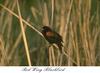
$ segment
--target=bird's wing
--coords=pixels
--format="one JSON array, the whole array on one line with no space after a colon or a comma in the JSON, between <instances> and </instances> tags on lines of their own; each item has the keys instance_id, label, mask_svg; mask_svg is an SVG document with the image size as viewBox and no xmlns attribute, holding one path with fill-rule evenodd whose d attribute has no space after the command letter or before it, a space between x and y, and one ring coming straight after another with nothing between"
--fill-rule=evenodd
<instances>
[{"instance_id":1,"label":"bird's wing","mask_svg":"<svg viewBox=\"0 0 100 73\"><path fill-rule=\"evenodd\" d=\"M61 42L63 42L61 35L57 34L59 33L54 32L55 36L53 36Z\"/></svg>"}]
</instances>

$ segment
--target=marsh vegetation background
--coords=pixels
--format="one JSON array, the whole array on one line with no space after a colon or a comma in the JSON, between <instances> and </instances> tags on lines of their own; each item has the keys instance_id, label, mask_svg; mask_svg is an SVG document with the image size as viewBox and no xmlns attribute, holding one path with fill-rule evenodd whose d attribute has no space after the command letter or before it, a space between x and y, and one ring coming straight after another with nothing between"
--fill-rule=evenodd
<instances>
[{"instance_id":1,"label":"marsh vegetation background","mask_svg":"<svg viewBox=\"0 0 100 73\"><path fill-rule=\"evenodd\" d=\"M35 66L50 66L48 65L55 66L60 66L58 65L65 66L100 66L100 0L0 0L0 65L3 66L26 66L30 65ZM59 51L56 47L50 46L52 47L48 47L49 44L44 38L41 34L41 27L45 25L49 26L61 35L63 39L64 50L63 50L65 54L61 55L60 55Z\"/></svg>"}]
</instances>

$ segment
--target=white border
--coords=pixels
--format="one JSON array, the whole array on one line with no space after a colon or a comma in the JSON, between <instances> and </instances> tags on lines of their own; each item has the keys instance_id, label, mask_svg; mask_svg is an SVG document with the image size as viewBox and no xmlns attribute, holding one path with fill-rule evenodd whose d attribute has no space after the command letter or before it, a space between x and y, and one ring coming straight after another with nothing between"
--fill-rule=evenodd
<instances>
[{"instance_id":1,"label":"white border","mask_svg":"<svg viewBox=\"0 0 100 73\"><path fill-rule=\"evenodd\" d=\"M31 66L33 67L25 66L1 66L0 69L0 73L100 73L100 67L87 67L89 66L83 67L78 67L80 66L76 67L71 67L67 66L69 67L65 66L60 67L58 66ZM46 68L51 68L51 70L53 69L54 70L55 69L56 70L56 68L62 69L66 68L65 69L64 71L58 71L60 70L56 71L44 71ZM27 70L26 71L22 70L26 68ZM36 68L38 70L36 71L35 69L33 68ZM34 69L34 71L32 71L33 69ZM28 69L29 71L27 71ZM38 71L39 69L40 71ZM29 70L29 69L30 69L30 70ZM42 71L41 71L41 70L42 70Z\"/></svg>"}]
</instances>

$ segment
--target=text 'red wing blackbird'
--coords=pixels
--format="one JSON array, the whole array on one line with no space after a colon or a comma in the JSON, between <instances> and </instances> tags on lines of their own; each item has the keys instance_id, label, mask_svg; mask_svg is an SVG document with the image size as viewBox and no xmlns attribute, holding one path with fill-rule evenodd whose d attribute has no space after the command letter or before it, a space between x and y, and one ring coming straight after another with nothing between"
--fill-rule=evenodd
<instances>
[{"instance_id":1,"label":"text 'red wing blackbird'","mask_svg":"<svg viewBox=\"0 0 100 73\"><path fill-rule=\"evenodd\" d=\"M62 47L63 45L62 44L63 40L62 42L62 37L56 32L52 30L51 29L51 28L47 26L44 26L42 29L42 33L46 40L51 44L56 44L59 48L60 52L62 52Z\"/></svg>"}]
</instances>

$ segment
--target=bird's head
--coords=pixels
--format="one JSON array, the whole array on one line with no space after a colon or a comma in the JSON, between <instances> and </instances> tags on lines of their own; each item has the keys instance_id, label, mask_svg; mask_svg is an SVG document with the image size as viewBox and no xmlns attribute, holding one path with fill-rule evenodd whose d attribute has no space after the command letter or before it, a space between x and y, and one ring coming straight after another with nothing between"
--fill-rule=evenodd
<instances>
[{"instance_id":1,"label":"bird's head","mask_svg":"<svg viewBox=\"0 0 100 73\"><path fill-rule=\"evenodd\" d=\"M47 31L48 32L52 31L50 27L46 26L43 26L42 28L42 32L44 35Z\"/></svg>"}]
</instances>

